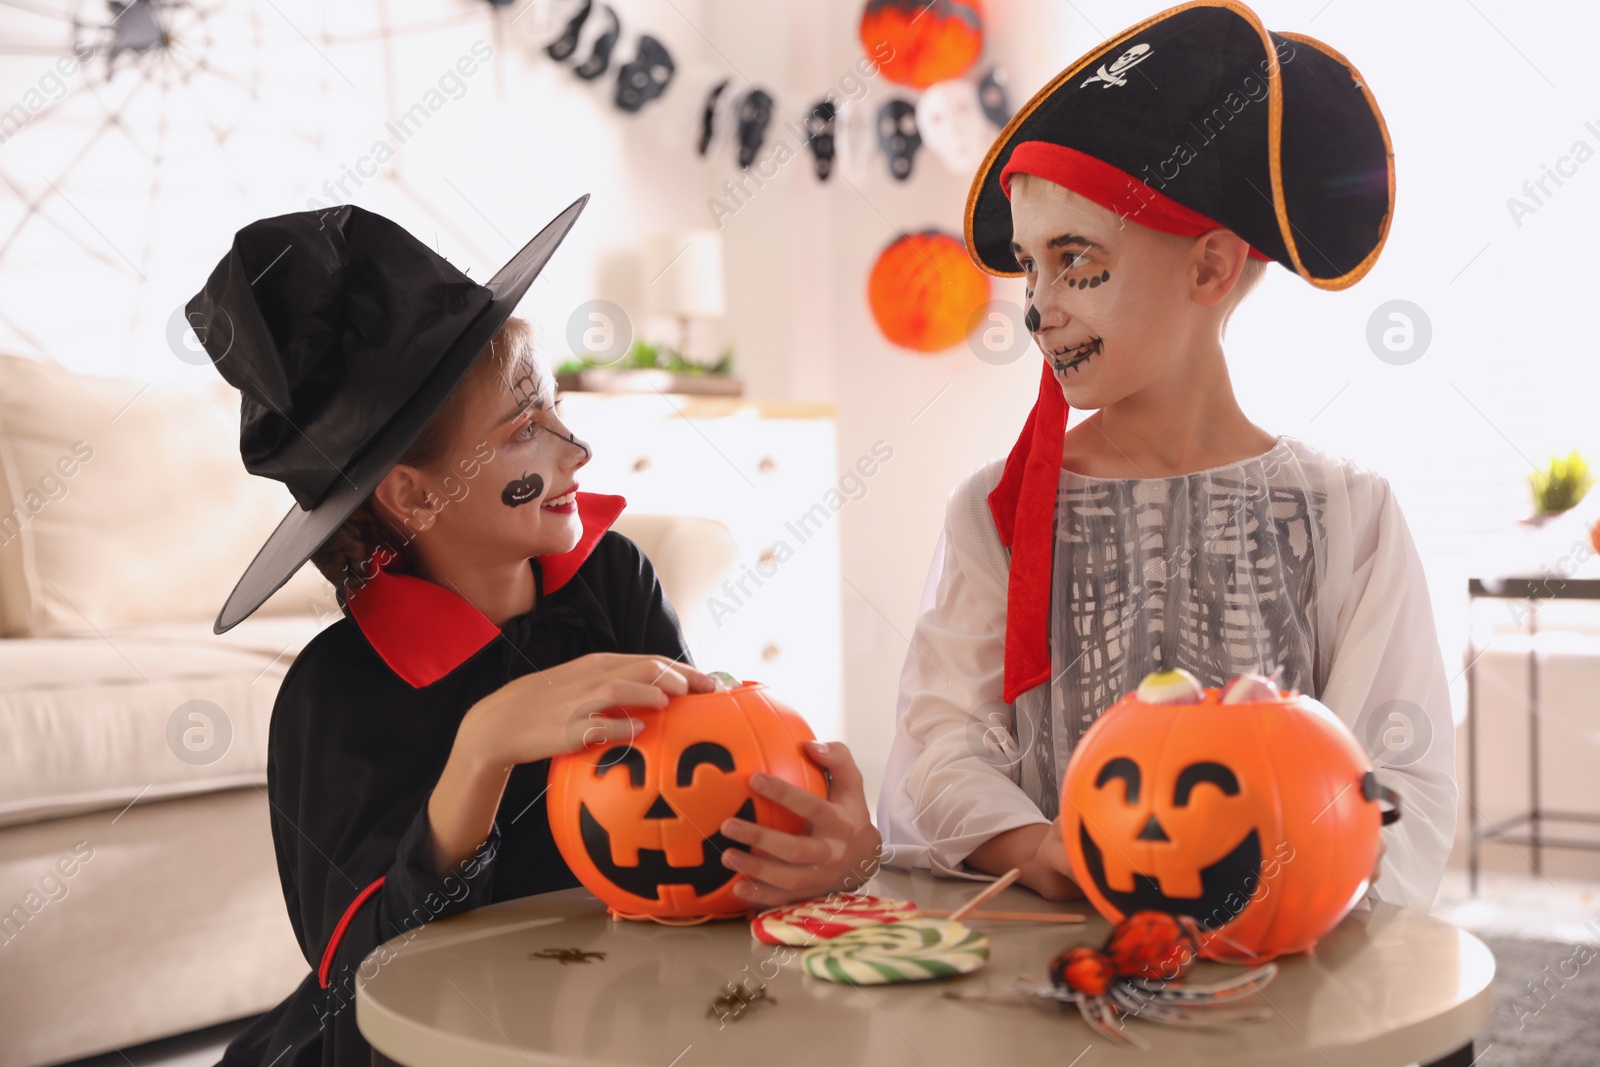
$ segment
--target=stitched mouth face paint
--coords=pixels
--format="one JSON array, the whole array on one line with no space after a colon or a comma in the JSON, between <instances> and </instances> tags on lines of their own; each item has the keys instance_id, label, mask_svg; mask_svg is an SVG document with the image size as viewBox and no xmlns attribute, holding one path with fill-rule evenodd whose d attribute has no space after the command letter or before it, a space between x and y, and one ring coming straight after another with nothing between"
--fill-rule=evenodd
<instances>
[{"instance_id":1,"label":"stitched mouth face paint","mask_svg":"<svg viewBox=\"0 0 1600 1067\"><path fill-rule=\"evenodd\" d=\"M1172 317L1173 300L1181 298L1182 272L1175 270L1182 251L1163 235L1128 220L1046 179L1030 178L1012 185L1013 251L1027 275L1025 323L1044 356L1067 386L1110 355L1116 365L1132 364L1136 354L1158 349Z\"/></svg>"}]
</instances>

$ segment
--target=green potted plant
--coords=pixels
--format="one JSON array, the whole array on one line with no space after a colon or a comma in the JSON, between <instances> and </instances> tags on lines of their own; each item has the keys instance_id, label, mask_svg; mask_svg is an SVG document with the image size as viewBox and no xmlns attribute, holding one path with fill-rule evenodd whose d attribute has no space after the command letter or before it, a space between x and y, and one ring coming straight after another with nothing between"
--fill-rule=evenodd
<instances>
[{"instance_id":1,"label":"green potted plant","mask_svg":"<svg viewBox=\"0 0 1600 1067\"><path fill-rule=\"evenodd\" d=\"M731 344L725 346L716 362L705 365L687 360L678 349L664 344L653 344L637 338L622 359L606 361L589 354L563 362L556 370L558 388L565 391L628 392L650 392L738 396L742 393L742 383L732 375L733 350Z\"/></svg>"},{"instance_id":2,"label":"green potted plant","mask_svg":"<svg viewBox=\"0 0 1600 1067\"><path fill-rule=\"evenodd\" d=\"M1580 502L1594 483L1595 479L1588 464L1576 449L1564 457L1552 457L1544 468L1529 475L1528 482L1534 502L1535 513L1528 521L1536 525L1569 510Z\"/></svg>"}]
</instances>

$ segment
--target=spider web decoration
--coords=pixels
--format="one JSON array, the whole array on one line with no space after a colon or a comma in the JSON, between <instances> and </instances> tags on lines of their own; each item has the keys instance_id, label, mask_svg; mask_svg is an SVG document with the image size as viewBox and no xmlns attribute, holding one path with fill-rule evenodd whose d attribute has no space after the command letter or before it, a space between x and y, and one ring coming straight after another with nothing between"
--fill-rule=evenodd
<instances>
[{"instance_id":1,"label":"spider web decoration","mask_svg":"<svg viewBox=\"0 0 1600 1067\"><path fill-rule=\"evenodd\" d=\"M499 49L503 7L468 0L0 0L0 278L0 349L67 363L106 365L108 345L128 361L171 365L170 349L192 363L204 358L191 338L178 349L182 308L239 227L256 218L341 202L404 201L396 210L422 214L480 261L493 259L407 177L403 146L368 178L351 173L351 165L414 100L477 37ZM470 91L500 93L500 63L488 63ZM391 7L404 9L411 22L391 18Z\"/></svg>"}]
</instances>

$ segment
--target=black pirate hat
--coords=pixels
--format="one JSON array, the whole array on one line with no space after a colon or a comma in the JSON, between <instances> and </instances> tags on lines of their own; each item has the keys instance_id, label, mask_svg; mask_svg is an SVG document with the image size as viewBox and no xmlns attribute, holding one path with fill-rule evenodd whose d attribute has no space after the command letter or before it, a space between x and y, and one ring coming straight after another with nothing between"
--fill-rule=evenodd
<instances>
[{"instance_id":1,"label":"black pirate hat","mask_svg":"<svg viewBox=\"0 0 1600 1067\"><path fill-rule=\"evenodd\" d=\"M1321 289L1343 289L1361 278L1375 262L1387 235L1395 193L1393 154L1384 120L1362 76L1339 52L1306 35L1268 31L1250 8L1233 0L1199 0L1165 10L1102 43L1066 68L1020 109L994 142L970 187L964 232L973 261L990 274L1019 277L1022 272L1010 249L1012 217L1002 175L1019 146L1057 146L1101 164L1100 182L1120 188L1116 209L1127 215L1164 198L1234 232L1264 256L1282 264Z\"/></svg>"},{"instance_id":2,"label":"black pirate hat","mask_svg":"<svg viewBox=\"0 0 1600 1067\"><path fill-rule=\"evenodd\" d=\"M296 502L242 575L213 625L219 635L247 617L290 578L369 495L415 440L512 312L574 223L589 199L587 194L560 213L485 283L475 282L395 222L354 205L286 214L253 222L241 229L200 292L186 303L189 322L221 375L241 391L240 454L249 472L285 482Z\"/></svg>"}]
</instances>

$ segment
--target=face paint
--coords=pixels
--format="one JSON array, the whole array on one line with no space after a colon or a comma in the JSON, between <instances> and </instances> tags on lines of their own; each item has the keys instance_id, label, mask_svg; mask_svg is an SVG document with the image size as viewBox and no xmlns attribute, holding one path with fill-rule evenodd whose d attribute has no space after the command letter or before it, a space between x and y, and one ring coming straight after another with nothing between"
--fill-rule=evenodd
<instances>
[{"instance_id":1,"label":"face paint","mask_svg":"<svg viewBox=\"0 0 1600 1067\"><path fill-rule=\"evenodd\" d=\"M1187 253L1162 234L1152 231L1047 181L1035 178L1012 186L1013 250L1028 277L1029 308L1025 320L1041 351L1060 375L1071 371L1074 380L1108 354L1119 363L1163 359L1178 347L1171 342L1173 308L1187 299L1183 265Z\"/></svg>"},{"instance_id":2,"label":"face paint","mask_svg":"<svg viewBox=\"0 0 1600 1067\"><path fill-rule=\"evenodd\" d=\"M522 478L508 483L503 490L501 496L502 503L510 507L517 507L538 499L544 493L544 479L537 473L529 474L525 472Z\"/></svg>"}]
</instances>

